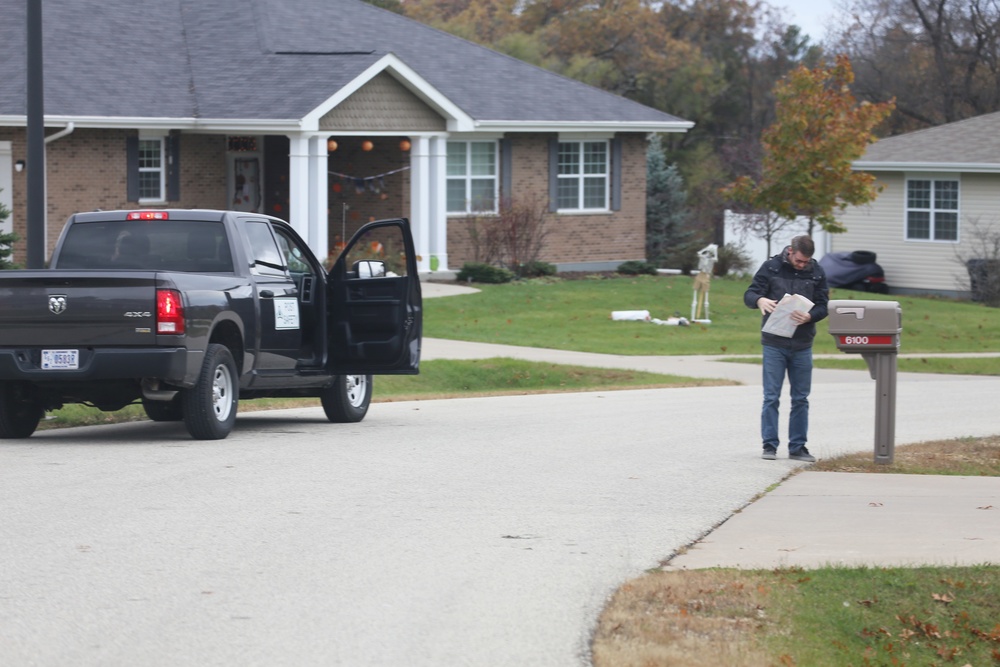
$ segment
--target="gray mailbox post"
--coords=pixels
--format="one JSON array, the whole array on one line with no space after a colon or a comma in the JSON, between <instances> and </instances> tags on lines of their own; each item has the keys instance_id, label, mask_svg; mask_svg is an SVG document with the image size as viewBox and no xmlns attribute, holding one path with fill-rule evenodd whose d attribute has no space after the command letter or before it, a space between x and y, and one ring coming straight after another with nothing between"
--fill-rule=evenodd
<instances>
[{"instance_id":1,"label":"gray mailbox post","mask_svg":"<svg viewBox=\"0 0 1000 667\"><path fill-rule=\"evenodd\" d=\"M872 378L876 380L876 396L874 462L880 464L892 464L894 457L894 443L897 367L897 356L900 343L901 323L901 310L899 302L850 300L833 300L828 303L829 323L829 333L833 335L838 349L844 352L861 354L867 364Z\"/></svg>"}]
</instances>

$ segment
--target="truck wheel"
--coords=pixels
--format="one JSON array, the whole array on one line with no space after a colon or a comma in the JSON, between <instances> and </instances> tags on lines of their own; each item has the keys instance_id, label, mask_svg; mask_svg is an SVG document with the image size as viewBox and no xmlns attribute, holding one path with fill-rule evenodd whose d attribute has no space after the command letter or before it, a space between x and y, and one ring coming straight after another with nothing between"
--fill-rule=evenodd
<instances>
[{"instance_id":1,"label":"truck wheel","mask_svg":"<svg viewBox=\"0 0 1000 667\"><path fill-rule=\"evenodd\" d=\"M142 403L145 412L150 420L158 422L174 422L183 420L183 411L179 397L169 401L156 401L143 398Z\"/></svg>"},{"instance_id":2,"label":"truck wheel","mask_svg":"<svg viewBox=\"0 0 1000 667\"><path fill-rule=\"evenodd\" d=\"M355 423L363 420L367 412L371 401L373 382L372 375L343 375L336 377L332 385L324 389L320 396L324 411L329 421L335 423Z\"/></svg>"},{"instance_id":3,"label":"truck wheel","mask_svg":"<svg viewBox=\"0 0 1000 667\"><path fill-rule=\"evenodd\" d=\"M218 344L210 344L207 349L198 381L194 387L183 391L181 395L181 407L184 421L188 431L193 438L203 440L225 439L231 431L235 423L238 401L237 370L231 354L225 346Z\"/></svg>"},{"instance_id":4,"label":"truck wheel","mask_svg":"<svg viewBox=\"0 0 1000 667\"><path fill-rule=\"evenodd\" d=\"M43 408L35 401L25 395L23 389L14 384L0 383L0 439L28 438L35 430L44 414Z\"/></svg>"}]
</instances>

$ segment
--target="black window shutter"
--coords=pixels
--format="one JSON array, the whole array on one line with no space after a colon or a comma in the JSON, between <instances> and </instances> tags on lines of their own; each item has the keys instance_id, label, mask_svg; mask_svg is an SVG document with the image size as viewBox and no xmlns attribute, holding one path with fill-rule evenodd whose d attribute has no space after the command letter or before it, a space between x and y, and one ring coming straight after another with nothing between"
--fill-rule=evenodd
<instances>
[{"instance_id":1,"label":"black window shutter","mask_svg":"<svg viewBox=\"0 0 1000 667\"><path fill-rule=\"evenodd\" d=\"M127 136L126 141L127 179L127 201L132 202L139 202L139 197L138 147L139 141L138 136Z\"/></svg>"},{"instance_id":2,"label":"black window shutter","mask_svg":"<svg viewBox=\"0 0 1000 667\"><path fill-rule=\"evenodd\" d=\"M501 185L500 191L501 201L501 205L507 206L511 203L513 195L512 180L512 149L511 140L503 137L500 141L500 163Z\"/></svg>"},{"instance_id":3,"label":"black window shutter","mask_svg":"<svg viewBox=\"0 0 1000 667\"><path fill-rule=\"evenodd\" d=\"M167 200L172 201L180 201L180 142L181 136L179 132L173 131L166 137L167 163Z\"/></svg>"},{"instance_id":4,"label":"black window shutter","mask_svg":"<svg viewBox=\"0 0 1000 667\"><path fill-rule=\"evenodd\" d=\"M558 209L558 173L559 143L558 138L552 138L549 142L549 212L556 212Z\"/></svg>"},{"instance_id":5,"label":"black window shutter","mask_svg":"<svg viewBox=\"0 0 1000 667\"><path fill-rule=\"evenodd\" d=\"M622 138L616 135L612 140L611 145L611 209L614 211L621 211L622 187L621 181L622 175Z\"/></svg>"}]
</instances>

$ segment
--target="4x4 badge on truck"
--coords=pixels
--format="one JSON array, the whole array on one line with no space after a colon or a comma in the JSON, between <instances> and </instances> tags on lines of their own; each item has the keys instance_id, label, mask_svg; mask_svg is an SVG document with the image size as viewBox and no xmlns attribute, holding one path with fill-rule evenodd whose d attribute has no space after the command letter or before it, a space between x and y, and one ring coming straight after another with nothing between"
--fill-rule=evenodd
<instances>
[{"instance_id":1,"label":"4x4 badge on truck","mask_svg":"<svg viewBox=\"0 0 1000 667\"><path fill-rule=\"evenodd\" d=\"M49 295L48 309L54 314L58 315L65 311L67 307L67 299L66 295Z\"/></svg>"}]
</instances>

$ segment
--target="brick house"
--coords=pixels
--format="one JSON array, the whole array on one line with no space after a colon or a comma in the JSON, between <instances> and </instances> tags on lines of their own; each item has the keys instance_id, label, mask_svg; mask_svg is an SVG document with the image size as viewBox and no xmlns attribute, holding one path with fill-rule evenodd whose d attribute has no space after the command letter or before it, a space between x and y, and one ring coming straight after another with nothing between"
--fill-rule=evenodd
<instances>
[{"instance_id":1,"label":"brick house","mask_svg":"<svg viewBox=\"0 0 1000 667\"><path fill-rule=\"evenodd\" d=\"M423 271L454 269L474 257L467 229L469 215L495 212L499 201L533 201L552 212L543 259L566 269L604 269L645 255L646 138L650 132L685 132L692 123L524 63L357 0L45 0L43 13L47 212L46 257L50 253L66 217L75 210L153 207L202 207L252 210L288 219L320 257L335 253L344 235L370 219L406 216L412 221ZM7 224L24 239L26 203L26 41L24 0L0 0L0 198L13 212ZM24 262L24 240L15 247L15 260Z\"/></svg>"}]
</instances>

